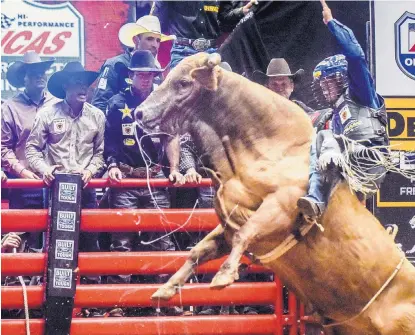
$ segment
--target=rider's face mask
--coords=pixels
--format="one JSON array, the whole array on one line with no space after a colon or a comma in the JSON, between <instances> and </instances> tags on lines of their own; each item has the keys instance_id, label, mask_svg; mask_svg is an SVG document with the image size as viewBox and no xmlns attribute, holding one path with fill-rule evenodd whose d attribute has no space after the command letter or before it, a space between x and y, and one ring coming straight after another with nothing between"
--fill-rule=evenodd
<instances>
[{"instance_id":1,"label":"rider's face mask","mask_svg":"<svg viewBox=\"0 0 415 335\"><path fill-rule=\"evenodd\" d=\"M331 105L335 103L347 87L347 80L345 77L345 75L339 72L334 73L329 75L324 77L325 78L320 78L319 82L322 93L327 103Z\"/></svg>"}]
</instances>

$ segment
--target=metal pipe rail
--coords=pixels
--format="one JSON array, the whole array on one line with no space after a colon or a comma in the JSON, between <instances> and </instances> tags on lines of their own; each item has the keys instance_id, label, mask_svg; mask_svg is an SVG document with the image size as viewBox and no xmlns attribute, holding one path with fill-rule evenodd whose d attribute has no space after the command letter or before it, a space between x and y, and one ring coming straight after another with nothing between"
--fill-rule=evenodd
<instances>
[{"instance_id":1,"label":"metal pipe rail","mask_svg":"<svg viewBox=\"0 0 415 335\"><path fill-rule=\"evenodd\" d=\"M251 305L269 305L275 303L277 291L275 282L267 283L236 283L230 286L220 290L215 290L214 295L208 284L187 284L180 289L180 293L168 301L151 301L151 295L162 285L156 284L110 284L88 285L78 285L76 289L75 307L94 307L101 308L117 306L118 307L142 307L151 306L155 307L174 306ZM1 291L2 299L2 308L7 309L22 308L23 304L22 288L18 286L13 286L9 287L2 287ZM41 286L27 286L28 300L29 309L41 308L43 302L44 288Z\"/></svg>"},{"instance_id":2,"label":"metal pipe rail","mask_svg":"<svg viewBox=\"0 0 415 335\"><path fill-rule=\"evenodd\" d=\"M199 184L195 183L187 183L184 185L178 185L176 186L167 179L142 179L126 178L115 184L111 183L109 179L99 178L101 179L93 179L87 184L86 188L96 188L115 187L120 188L143 187L147 187L149 186L157 188L164 187L176 187L193 188L213 186L211 179L205 178ZM26 188L45 188L49 187L41 180L27 179L10 179L0 185L4 188L15 188L19 189Z\"/></svg>"},{"instance_id":3,"label":"metal pipe rail","mask_svg":"<svg viewBox=\"0 0 415 335\"><path fill-rule=\"evenodd\" d=\"M80 274L84 276L95 275L114 275L143 274L147 275L166 274L173 274L183 265L189 253L187 252L164 251L166 252L97 252L79 253L79 264ZM27 276L42 275L45 267L46 254L26 253L19 253L15 254L2 254L1 258L2 266L2 276L15 276L22 275ZM216 273L226 257L219 259L213 260L202 265L198 268L196 273ZM252 264L248 258L243 257L241 263L246 264L249 272L261 273L270 271L261 266Z\"/></svg>"},{"instance_id":4,"label":"metal pipe rail","mask_svg":"<svg viewBox=\"0 0 415 335\"><path fill-rule=\"evenodd\" d=\"M275 332L278 325L278 318L274 315L244 315L242 316L204 316L182 317L156 317L102 318L92 318L88 319L75 318L72 320L71 335L134 335L138 334L143 335L184 335L188 334L195 335L243 335L247 334L254 335L280 334ZM24 320L3 320L1 324L1 330L3 334L26 335L25 331ZM44 320L32 319L30 322L30 327L31 335L43 335L44 325ZM295 323L291 318L286 317L283 326Z\"/></svg>"},{"instance_id":5,"label":"metal pipe rail","mask_svg":"<svg viewBox=\"0 0 415 335\"><path fill-rule=\"evenodd\" d=\"M78 285L75 301L75 307L108 307L206 305L241 305L272 304L276 307L273 315L162 317L94 318L88 319L76 318L72 320L71 334L122 335L138 334L143 335L209 335L213 334L234 335L252 334L256 335L269 334L282 335L286 326L290 335L305 334L305 324L314 321L304 315L304 305L298 305L296 297L290 292L288 298L288 314L284 314L282 282L277 277L273 283L236 283L222 290L211 290L208 284L187 284L181 289L181 293L167 302L152 302L150 296L160 286L156 284ZM156 209L122 210L82 209L81 222L81 232L131 232L140 231L169 232L173 231L184 232L209 231L218 225L219 221L213 209L199 209L193 210L165 209L162 212ZM102 252L98 253L79 253L79 276L100 275L141 274L147 275L171 274L177 271L187 258L188 252ZM41 232L47 229L48 216L46 210L2 210L2 233L14 231ZM42 275L45 267L46 254L5 254L1 255L2 265L2 276L33 275ZM120 187L176 187L166 179L125 179L117 184L111 184L108 179L92 179L87 188ZM2 298L2 308L9 309L23 307L22 287L1 287ZM24 320L2 320L1 331L5 334L26 335ZM3 188L42 188L47 186L42 181L34 180L14 179L2 184ZM38 308L42 305L44 293L43 286L31 286L27 288L29 308ZM213 273L217 271L225 258L205 263L197 269L198 273ZM34 319L30 321L31 335L44 334L44 320ZM269 271L258 265L252 264L248 258L244 257L241 263L245 263L249 272L262 272ZM202 184L186 184L185 187L203 187L212 185L211 179L203 179Z\"/></svg>"},{"instance_id":6,"label":"metal pipe rail","mask_svg":"<svg viewBox=\"0 0 415 335\"><path fill-rule=\"evenodd\" d=\"M177 209L164 209L162 211L155 209L85 209L81 211L81 231L88 232L133 232L137 231L162 232L169 232L173 230L179 232L188 232L211 231L220 223L214 209L197 209L193 210ZM46 231L48 214L46 209L41 210L3 210L1 215L2 221L1 231L4 233L15 231L34 232Z\"/></svg>"}]
</instances>

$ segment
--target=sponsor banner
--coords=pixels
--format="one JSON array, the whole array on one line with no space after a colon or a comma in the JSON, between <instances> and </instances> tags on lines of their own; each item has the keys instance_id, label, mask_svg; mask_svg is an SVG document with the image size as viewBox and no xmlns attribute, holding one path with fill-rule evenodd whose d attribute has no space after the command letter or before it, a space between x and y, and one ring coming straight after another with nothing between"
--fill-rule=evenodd
<instances>
[{"instance_id":1,"label":"sponsor banner","mask_svg":"<svg viewBox=\"0 0 415 335\"><path fill-rule=\"evenodd\" d=\"M402 72L410 78L415 80L415 13L408 12L406 11L395 23L395 59L399 68L400 68Z\"/></svg>"},{"instance_id":2,"label":"sponsor banner","mask_svg":"<svg viewBox=\"0 0 415 335\"><path fill-rule=\"evenodd\" d=\"M415 151L415 98L385 98L388 115L388 132L391 142L392 149L396 150Z\"/></svg>"},{"instance_id":3,"label":"sponsor banner","mask_svg":"<svg viewBox=\"0 0 415 335\"><path fill-rule=\"evenodd\" d=\"M373 1L374 8L371 19L374 23L374 60L375 68L376 86L378 93L385 96L406 97L413 97L415 90L415 1L393 1L393 5L390 1Z\"/></svg>"},{"instance_id":4,"label":"sponsor banner","mask_svg":"<svg viewBox=\"0 0 415 335\"><path fill-rule=\"evenodd\" d=\"M377 207L406 207L415 208L415 176L412 180L395 173L393 173L388 175L383 184L380 190L377 195ZM414 158L413 164L407 164L410 165L415 166L415 156Z\"/></svg>"},{"instance_id":5,"label":"sponsor banner","mask_svg":"<svg viewBox=\"0 0 415 335\"><path fill-rule=\"evenodd\" d=\"M84 51L84 19L76 9L68 2L52 5L29 1L6 0L2 1L1 24L1 60L2 64L1 81L1 92L3 100L13 96L17 90L8 83L6 79L6 73L9 66L16 61L21 61L25 52L32 50L36 52L44 59L48 59L55 58L55 62L47 73L48 76L62 69L68 61L79 61L85 66Z\"/></svg>"},{"instance_id":6,"label":"sponsor banner","mask_svg":"<svg viewBox=\"0 0 415 335\"><path fill-rule=\"evenodd\" d=\"M405 255L411 262L415 263L415 214L413 208L375 208L375 214L380 220L385 227L392 225L398 225L398 233L395 239L396 244L399 249L403 251Z\"/></svg>"},{"instance_id":7,"label":"sponsor banner","mask_svg":"<svg viewBox=\"0 0 415 335\"><path fill-rule=\"evenodd\" d=\"M415 98L399 98L387 97L385 100L388 116L388 133L390 138L393 158L396 166L403 170L411 171L415 170ZM379 191L376 198L376 206L392 208L395 207L405 207L409 209L415 207L415 180L406 178L398 174L388 174Z\"/></svg>"}]
</instances>

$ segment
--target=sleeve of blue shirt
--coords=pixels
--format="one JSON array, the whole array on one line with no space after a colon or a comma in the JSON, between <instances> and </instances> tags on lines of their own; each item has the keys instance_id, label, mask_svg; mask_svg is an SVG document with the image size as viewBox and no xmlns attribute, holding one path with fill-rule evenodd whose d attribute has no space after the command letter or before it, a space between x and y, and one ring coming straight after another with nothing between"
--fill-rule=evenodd
<instances>
[{"instance_id":1,"label":"sleeve of blue shirt","mask_svg":"<svg viewBox=\"0 0 415 335\"><path fill-rule=\"evenodd\" d=\"M108 110L105 127L104 141L104 157L108 166L109 165L114 163L118 164L119 162L118 153L122 152L122 141L121 118L121 114L118 110L117 105L111 99L109 102Z\"/></svg>"},{"instance_id":2,"label":"sleeve of blue shirt","mask_svg":"<svg viewBox=\"0 0 415 335\"><path fill-rule=\"evenodd\" d=\"M375 88L373 80L368 68L364 53L352 30L338 21L334 19L328 22L328 28L334 36L341 47L348 63L349 93L352 99L359 103L359 104L373 108L380 108L380 103Z\"/></svg>"}]
</instances>

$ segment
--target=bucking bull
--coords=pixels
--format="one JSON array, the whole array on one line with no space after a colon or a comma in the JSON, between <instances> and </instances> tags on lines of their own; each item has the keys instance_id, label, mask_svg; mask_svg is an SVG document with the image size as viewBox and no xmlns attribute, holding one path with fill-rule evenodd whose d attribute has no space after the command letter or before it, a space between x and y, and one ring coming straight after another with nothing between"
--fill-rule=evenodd
<instances>
[{"instance_id":1,"label":"bucking bull","mask_svg":"<svg viewBox=\"0 0 415 335\"><path fill-rule=\"evenodd\" d=\"M172 135L189 131L209 160L217 190L214 207L222 223L193 248L188 259L175 275L153 295L152 299L170 299L190 277L196 265L230 253L211 283L211 288L221 288L231 284L237 279L240 259L245 252L250 252L265 266L271 269L300 298L332 324L326 328L326 333L339 334L415 335L415 269L402 254L379 222L359 201L344 182L338 183L332 192L328 206L318 225L304 223L296 208L297 199L305 194L308 187L309 155L313 134L313 129L309 118L296 104L237 74L219 68L220 56L201 53L185 59L168 75L166 79L135 112L138 123L149 132L159 129ZM293 236L294 231L300 232L300 238Z\"/></svg>"}]
</instances>

